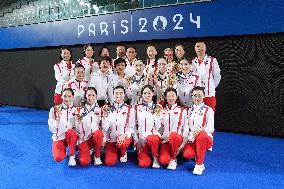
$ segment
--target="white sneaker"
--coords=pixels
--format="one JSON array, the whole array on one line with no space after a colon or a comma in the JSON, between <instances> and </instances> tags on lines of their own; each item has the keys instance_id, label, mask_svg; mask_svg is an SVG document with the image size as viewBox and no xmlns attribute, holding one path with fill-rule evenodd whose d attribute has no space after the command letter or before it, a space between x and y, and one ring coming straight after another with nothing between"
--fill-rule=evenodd
<instances>
[{"instance_id":1,"label":"white sneaker","mask_svg":"<svg viewBox=\"0 0 284 189\"><path fill-rule=\"evenodd\" d=\"M194 170L193 169L193 174L198 175L202 175L202 173L205 169L205 168L204 164L201 165L197 165L196 163Z\"/></svg>"},{"instance_id":2,"label":"white sneaker","mask_svg":"<svg viewBox=\"0 0 284 189\"><path fill-rule=\"evenodd\" d=\"M101 159L99 158L101 157L96 158L95 156L94 159L94 165L101 165L102 163Z\"/></svg>"},{"instance_id":3,"label":"white sneaker","mask_svg":"<svg viewBox=\"0 0 284 189\"><path fill-rule=\"evenodd\" d=\"M125 152L124 156L120 157L120 162L125 163L127 162L127 152Z\"/></svg>"},{"instance_id":4,"label":"white sneaker","mask_svg":"<svg viewBox=\"0 0 284 189\"><path fill-rule=\"evenodd\" d=\"M177 163L176 159L172 159L169 163L167 167L167 169L174 170L176 169Z\"/></svg>"},{"instance_id":5,"label":"white sneaker","mask_svg":"<svg viewBox=\"0 0 284 189\"><path fill-rule=\"evenodd\" d=\"M157 157L153 157L153 163L152 167L155 168L160 168L160 164Z\"/></svg>"},{"instance_id":6,"label":"white sneaker","mask_svg":"<svg viewBox=\"0 0 284 189\"><path fill-rule=\"evenodd\" d=\"M69 158L68 166L76 166L76 162L75 155L71 156Z\"/></svg>"},{"instance_id":7,"label":"white sneaker","mask_svg":"<svg viewBox=\"0 0 284 189\"><path fill-rule=\"evenodd\" d=\"M213 151L213 147L211 147L207 150L210 151L212 152Z\"/></svg>"}]
</instances>

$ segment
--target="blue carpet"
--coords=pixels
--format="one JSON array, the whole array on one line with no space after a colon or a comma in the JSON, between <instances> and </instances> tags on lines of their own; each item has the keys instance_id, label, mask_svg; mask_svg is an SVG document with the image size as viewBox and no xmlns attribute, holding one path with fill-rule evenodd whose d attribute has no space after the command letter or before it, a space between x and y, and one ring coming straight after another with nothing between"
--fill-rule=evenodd
<instances>
[{"instance_id":1,"label":"blue carpet","mask_svg":"<svg viewBox=\"0 0 284 189\"><path fill-rule=\"evenodd\" d=\"M114 167L98 166L68 168L67 163L67 159L59 164L53 161L51 150L51 134L47 126L48 111L5 106L0 108L0 176L0 188L81 188L150 188L229 188L284 188L284 140L275 138L264 137L217 132L215 134L215 142L213 152L207 153L205 165L206 169L201 177L192 175L192 171L195 163L191 161L180 161L176 171L172 171L164 169L143 169L138 167L135 153L129 153L129 161L125 164L119 163Z\"/></svg>"}]
</instances>

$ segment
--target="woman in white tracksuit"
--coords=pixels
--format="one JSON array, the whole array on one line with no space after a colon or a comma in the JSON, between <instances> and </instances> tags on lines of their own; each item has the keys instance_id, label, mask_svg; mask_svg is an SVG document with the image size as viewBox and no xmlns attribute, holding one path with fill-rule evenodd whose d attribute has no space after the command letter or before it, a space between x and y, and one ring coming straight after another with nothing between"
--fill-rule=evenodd
<instances>
[{"instance_id":1,"label":"woman in white tracksuit","mask_svg":"<svg viewBox=\"0 0 284 189\"><path fill-rule=\"evenodd\" d=\"M78 107L75 114L75 118L76 130L78 134L79 139L78 140L78 147L79 151L78 155L79 157L79 161L82 166L86 166L90 164L91 161L90 152L94 148L94 165L98 165L102 164L100 157L100 151L103 141L104 136L102 130L100 126L101 116L101 108L98 107L96 95L97 93L96 88L90 87L85 91L85 96L86 104L82 107Z\"/></svg>"},{"instance_id":2,"label":"woman in white tracksuit","mask_svg":"<svg viewBox=\"0 0 284 189\"><path fill-rule=\"evenodd\" d=\"M84 57L76 62L76 64L80 64L84 66L85 70L85 76L84 78L89 81L91 80L92 73L97 71L99 68L98 62L95 62L93 58L92 58L94 54L94 49L92 45L91 44L87 44L83 46L84 53Z\"/></svg>"},{"instance_id":3,"label":"woman in white tracksuit","mask_svg":"<svg viewBox=\"0 0 284 189\"><path fill-rule=\"evenodd\" d=\"M160 166L158 159L158 152L159 146L161 142L161 136L159 132L159 129L161 125L160 114L157 110L156 104L153 101L154 91L153 86L147 85L142 88L141 92L142 96L142 103L135 105L135 115L137 126L135 130L134 145L135 143L138 155L138 162L140 167L147 168L152 164L152 168L159 168ZM151 159L149 154L149 148L153 157L153 165Z\"/></svg>"},{"instance_id":4,"label":"woman in white tracksuit","mask_svg":"<svg viewBox=\"0 0 284 189\"><path fill-rule=\"evenodd\" d=\"M67 88L62 91L62 97L63 101L61 105L57 105L51 108L49 113L49 117L48 121L49 129L53 134L52 139L53 140L52 147L53 157L56 162L60 162L64 160L66 156L66 147L69 147L70 151L69 161L68 166L76 166L75 155L75 150L76 144L78 139L76 131L74 129L75 126L74 121L75 106L74 108L72 102L74 97L74 93L72 89Z\"/></svg>"},{"instance_id":5,"label":"woman in white tracksuit","mask_svg":"<svg viewBox=\"0 0 284 189\"><path fill-rule=\"evenodd\" d=\"M211 147L213 143L214 121L214 112L212 108L206 105L203 101L205 97L204 87L195 87L192 91L192 96L194 104L188 111L189 122L189 126L190 130L188 138L188 142L185 146L183 152L183 156L189 159L196 157L196 164L192 174L201 175L204 169L205 169L204 162L206 151Z\"/></svg>"},{"instance_id":6,"label":"woman in white tracksuit","mask_svg":"<svg viewBox=\"0 0 284 189\"><path fill-rule=\"evenodd\" d=\"M72 51L68 48L67 48L64 47L60 49L61 54L60 55L60 62L55 64L54 66L55 78L57 82L55 90L54 99L54 105L60 105L62 102L61 93L63 90L65 85L74 75L74 74L73 70L74 66L72 63Z\"/></svg>"}]
</instances>

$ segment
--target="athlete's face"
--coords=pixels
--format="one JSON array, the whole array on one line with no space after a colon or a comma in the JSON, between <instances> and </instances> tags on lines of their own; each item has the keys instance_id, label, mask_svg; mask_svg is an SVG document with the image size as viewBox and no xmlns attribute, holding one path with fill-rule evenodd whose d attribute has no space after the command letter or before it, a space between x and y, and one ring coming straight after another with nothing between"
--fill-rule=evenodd
<instances>
[{"instance_id":1,"label":"athlete's face","mask_svg":"<svg viewBox=\"0 0 284 189\"><path fill-rule=\"evenodd\" d=\"M199 56L204 57L206 53L206 46L204 42L197 42L195 45L195 51L198 57Z\"/></svg>"},{"instance_id":2,"label":"athlete's face","mask_svg":"<svg viewBox=\"0 0 284 189\"><path fill-rule=\"evenodd\" d=\"M180 66L182 73L186 74L190 72L191 66L191 64L186 60L184 59L180 61Z\"/></svg>"},{"instance_id":3,"label":"athlete's face","mask_svg":"<svg viewBox=\"0 0 284 189\"><path fill-rule=\"evenodd\" d=\"M143 92L142 97L145 103L149 103L152 102L152 101L154 94L149 88L145 88Z\"/></svg>"},{"instance_id":4,"label":"athlete's face","mask_svg":"<svg viewBox=\"0 0 284 189\"><path fill-rule=\"evenodd\" d=\"M64 61L70 61L71 57L71 53L68 49L65 49L61 50L61 56Z\"/></svg>"},{"instance_id":5,"label":"athlete's face","mask_svg":"<svg viewBox=\"0 0 284 189\"><path fill-rule=\"evenodd\" d=\"M153 59L156 57L157 53L157 51L155 47L154 46L150 46L147 48L147 52L148 58Z\"/></svg>"},{"instance_id":6,"label":"athlete's face","mask_svg":"<svg viewBox=\"0 0 284 189\"><path fill-rule=\"evenodd\" d=\"M121 58L125 56L126 55L126 51L125 46L117 46L116 50L117 56Z\"/></svg>"},{"instance_id":7,"label":"athlete's face","mask_svg":"<svg viewBox=\"0 0 284 189\"><path fill-rule=\"evenodd\" d=\"M110 62L109 62L105 60L103 60L100 65L101 72L105 73L106 72L109 70L110 66Z\"/></svg>"},{"instance_id":8,"label":"athlete's face","mask_svg":"<svg viewBox=\"0 0 284 189\"><path fill-rule=\"evenodd\" d=\"M82 81L84 79L85 73L85 69L81 67L77 67L75 70L75 79L79 81Z\"/></svg>"},{"instance_id":9,"label":"athlete's face","mask_svg":"<svg viewBox=\"0 0 284 189\"><path fill-rule=\"evenodd\" d=\"M103 48L100 55L102 57L108 56L107 57L109 56L109 52L107 48Z\"/></svg>"},{"instance_id":10,"label":"athlete's face","mask_svg":"<svg viewBox=\"0 0 284 189\"><path fill-rule=\"evenodd\" d=\"M85 50L85 54L87 58L92 58L94 54L94 50L93 50L92 46L88 46Z\"/></svg>"},{"instance_id":11,"label":"athlete's face","mask_svg":"<svg viewBox=\"0 0 284 189\"><path fill-rule=\"evenodd\" d=\"M132 60L136 58L136 50L133 48L128 48L126 52L126 55L129 60Z\"/></svg>"},{"instance_id":12,"label":"athlete's face","mask_svg":"<svg viewBox=\"0 0 284 189\"><path fill-rule=\"evenodd\" d=\"M183 57L185 53L185 52L182 46L177 46L175 49L175 56L179 59Z\"/></svg>"},{"instance_id":13,"label":"athlete's face","mask_svg":"<svg viewBox=\"0 0 284 189\"><path fill-rule=\"evenodd\" d=\"M62 93L62 97L63 103L67 105L68 106L70 106L73 101L73 97L74 98L72 94L69 90L67 90Z\"/></svg>"},{"instance_id":14,"label":"athlete's face","mask_svg":"<svg viewBox=\"0 0 284 189\"><path fill-rule=\"evenodd\" d=\"M124 74L125 68L125 63L120 63L116 65L116 70L118 75L123 74Z\"/></svg>"},{"instance_id":15,"label":"athlete's face","mask_svg":"<svg viewBox=\"0 0 284 189\"><path fill-rule=\"evenodd\" d=\"M123 103L124 102L125 94L123 89L119 88L117 89L115 89L114 92L114 98L116 103L119 104Z\"/></svg>"},{"instance_id":16,"label":"athlete's face","mask_svg":"<svg viewBox=\"0 0 284 189\"><path fill-rule=\"evenodd\" d=\"M174 105L176 103L177 97L175 92L173 91L169 91L168 93L167 91L166 98L168 105Z\"/></svg>"},{"instance_id":17,"label":"athlete's face","mask_svg":"<svg viewBox=\"0 0 284 189\"><path fill-rule=\"evenodd\" d=\"M164 57L167 61L168 62L172 62L173 60L173 51L172 50L168 50L164 52Z\"/></svg>"},{"instance_id":18,"label":"athlete's face","mask_svg":"<svg viewBox=\"0 0 284 189\"><path fill-rule=\"evenodd\" d=\"M97 96L95 91L93 90L88 90L86 94L87 103L91 105L92 105L97 102Z\"/></svg>"},{"instance_id":19,"label":"athlete's face","mask_svg":"<svg viewBox=\"0 0 284 189\"><path fill-rule=\"evenodd\" d=\"M136 60L134 64L136 71L136 73L141 74L142 74L145 68L145 66L141 60Z\"/></svg>"},{"instance_id":20,"label":"athlete's face","mask_svg":"<svg viewBox=\"0 0 284 189\"><path fill-rule=\"evenodd\" d=\"M199 90L194 90L192 94L193 103L196 105L198 105L202 103L204 99L204 95L203 91Z\"/></svg>"},{"instance_id":21,"label":"athlete's face","mask_svg":"<svg viewBox=\"0 0 284 189\"><path fill-rule=\"evenodd\" d=\"M158 65L159 71L162 75L163 74L167 71L167 61L164 59L162 58L158 60Z\"/></svg>"}]
</instances>

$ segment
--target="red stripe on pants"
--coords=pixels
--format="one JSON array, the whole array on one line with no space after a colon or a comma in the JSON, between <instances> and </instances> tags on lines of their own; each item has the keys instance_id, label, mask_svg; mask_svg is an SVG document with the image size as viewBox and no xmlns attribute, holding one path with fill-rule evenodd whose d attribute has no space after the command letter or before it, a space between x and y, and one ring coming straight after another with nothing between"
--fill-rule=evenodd
<instances>
[{"instance_id":1,"label":"red stripe on pants","mask_svg":"<svg viewBox=\"0 0 284 189\"><path fill-rule=\"evenodd\" d=\"M96 158L100 157L100 150L102 143L103 138L103 134L102 131L98 130L96 131L95 131L93 135L88 140L84 142L79 145L78 146L79 151L78 155L79 161L82 166L86 166L90 164L91 160L90 151L91 148L94 148L95 156Z\"/></svg>"},{"instance_id":2,"label":"red stripe on pants","mask_svg":"<svg viewBox=\"0 0 284 189\"><path fill-rule=\"evenodd\" d=\"M201 131L194 141L194 143L189 143L185 145L183 153L183 156L188 159L194 158L196 155L196 164L198 165L202 165L204 162L206 151L212 146L213 142L212 138L207 135L205 131Z\"/></svg>"},{"instance_id":3,"label":"red stripe on pants","mask_svg":"<svg viewBox=\"0 0 284 189\"><path fill-rule=\"evenodd\" d=\"M180 146L182 144L183 138L183 137L179 135L179 134L175 132L171 132L169 136L169 142L162 144L161 147L159 158L160 163L163 165L164 165L168 164L171 160L176 158L177 150Z\"/></svg>"},{"instance_id":4,"label":"red stripe on pants","mask_svg":"<svg viewBox=\"0 0 284 189\"><path fill-rule=\"evenodd\" d=\"M66 138L63 140L56 141L52 143L52 149L54 160L57 162L59 162L65 159L66 155L66 147L68 146L70 150L70 154L71 156L75 155L75 149L78 138L76 133L77 132L72 129L68 129L66 133Z\"/></svg>"},{"instance_id":5,"label":"red stripe on pants","mask_svg":"<svg viewBox=\"0 0 284 189\"><path fill-rule=\"evenodd\" d=\"M111 166L115 164L117 160L118 156L119 151L120 152L120 156L123 156L125 153L128 147L130 146L132 140L130 137L129 139L127 138L124 143L120 145L116 144L116 142L107 142L105 147L106 151L105 158L105 163L107 166Z\"/></svg>"},{"instance_id":6,"label":"red stripe on pants","mask_svg":"<svg viewBox=\"0 0 284 189\"><path fill-rule=\"evenodd\" d=\"M141 148L138 152L138 158L139 166L145 168L150 166L151 164L151 159L148 151L149 147L152 153L153 157L157 157L158 159L158 151L159 145L161 141L160 137L156 135L151 135L146 138L145 146Z\"/></svg>"},{"instance_id":7,"label":"red stripe on pants","mask_svg":"<svg viewBox=\"0 0 284 189\"><path fill-rule=\"evenodd\" d=\"M205 105L206 105L212 108L215 113L216 102L216 98L214 97L205 97L204 100Z\"/></svg>"}]
</instances>

